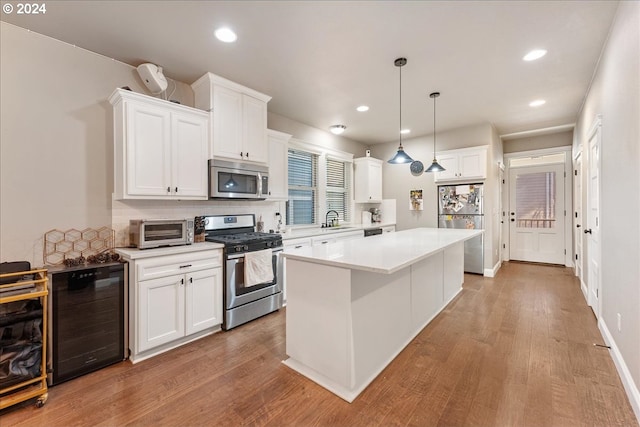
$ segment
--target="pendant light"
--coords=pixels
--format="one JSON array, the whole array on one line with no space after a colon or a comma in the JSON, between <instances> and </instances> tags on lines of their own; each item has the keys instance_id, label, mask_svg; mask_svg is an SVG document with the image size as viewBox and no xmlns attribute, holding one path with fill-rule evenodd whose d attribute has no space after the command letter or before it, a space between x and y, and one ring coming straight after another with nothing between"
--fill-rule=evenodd
<instances>
[{"instance_id":1,"label":"pendant light","mask_svg":"<svg viewBox=\"0 0 640 427\"><path fill-rule=\"evenodd\" d=\"M433 139L433 146L434 144L433 153L434 157L432 163L424 172L440 172L446 170L437 162L436 155L436 98L440 96L440 92L434 92L429 95L434 101L434 116Z\"/></svg>"},{"instance_id":2,"label":"pendant light","mask_svg":"<svg viewBox=\"0 0 640 427\"><path fill-rule=\"evenodd\" d=\"M400 133L399 145L398 150L394 157L388 161L388 163L397 164L410 163L414 160L404 151L402 144L402 133ZM407 62L407 58L398 58L394 61L394 65L398 67L400 71L400 106L399 111L400 113L399 118L400 124L399 130L402 131L402 88L401 69Z\"/></svg>"}]
</instances>

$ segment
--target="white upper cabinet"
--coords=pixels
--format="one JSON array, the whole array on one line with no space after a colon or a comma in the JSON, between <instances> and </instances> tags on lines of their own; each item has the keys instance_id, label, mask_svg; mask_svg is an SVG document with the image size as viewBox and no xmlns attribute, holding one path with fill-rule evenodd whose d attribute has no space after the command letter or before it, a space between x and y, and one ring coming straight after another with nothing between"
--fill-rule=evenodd
<instances>
[{"instance_id":1,"label":"white upper cabinet","mask_svg":"<svg viewBox=\"0 0 640 427\"><path fill-rule=\"evenodd\" d=\"M114 108L114 191L116 199L176 199L207 200L207 155L209 118L207 114L195 109L122 89L116 89L109 99Z\"/></svg>"},{"instance_id":2,"label":"white upper cabinet","mask_svg":"<svg viewBox=\"0 0 640 427\"><path fill-rule=\"evenodd\" d=\"M382 160L369 157L363 157L354 159L354 197L356 203L377 203L382 201Z\"/></svg>"},{"instance_id":3,"label":"white upper cabinet","mask_svg":"<svg viewBox=\"0 0 640 427\"><path fill-rule=\"evenodd\" d=\"M466 181L476 179L486 179L487 161L487 148L484 146L454 150L442 151L437 153L437 159L440 165L444 167L446 171L434 173L434 182L455 181Z\"/></svg>"},{"instance_id":4,"label":"white upper cabinet","mask_svg":"<svg viewBox=\"0 0 640 427\"><path fill-rule=\"evenodd\" d=\"M288 200L288 145L291 135L268 129L267 133L269 156L268 154L269 172L269 182L268 199L273 200Z\"/></svg>"},{"instance_id":5,"label":"white upper cabinet","mask_svg":"<svg viewBox=\"0 0 640 427\"><path fill-rule=\"evenodd\" d=\"M192 84L196 107L211 112L212 116L212 138L210 146L210 153L211 157L254 162L266 164L268 160L267 131L267 104L271 97L218 76L208 73Z\"/></svg>"}]
</instances>

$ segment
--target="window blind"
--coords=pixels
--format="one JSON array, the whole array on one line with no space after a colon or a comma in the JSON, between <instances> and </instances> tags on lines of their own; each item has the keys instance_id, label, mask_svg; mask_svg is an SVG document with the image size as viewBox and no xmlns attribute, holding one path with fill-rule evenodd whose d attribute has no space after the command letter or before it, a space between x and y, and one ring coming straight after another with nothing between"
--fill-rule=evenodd
<instances>
[{"instance_id":1,"label":"window blind","mask_svg":"<svg viewBox=\"0 0 640 427\"><path fill-rule=\"evenodd\" d=\"M318 157L316 154L298 150L288 149L288 171L289 199L287 203L287 225L291 225L314 224L317 216L317 167Z\"/></svg>"},{"instance_id":2,"label":"window blind","mask_svg":"<svg viewBox=\"0 0 640 427\"><path fill-rule=\"evenodd\" d=\"M516 185L516 218L518 227L527 228L555 228L556 192L556 182L555 172L543 172L541 173L530 173L517 176Z\"/></svg>"},{"instance_id":3,"label":"window blind","mask_svg":"<svg viewBox=\"0 0 640 427\"><path fill-rule=\"evenodd\" d=\"M334 210L338 212L339 219L343 221L351 221L350 210L350 184L351 180L350 177L351 163L327 158L326 165L326 207L327 211Z\"/></svg>"}]
</instances>

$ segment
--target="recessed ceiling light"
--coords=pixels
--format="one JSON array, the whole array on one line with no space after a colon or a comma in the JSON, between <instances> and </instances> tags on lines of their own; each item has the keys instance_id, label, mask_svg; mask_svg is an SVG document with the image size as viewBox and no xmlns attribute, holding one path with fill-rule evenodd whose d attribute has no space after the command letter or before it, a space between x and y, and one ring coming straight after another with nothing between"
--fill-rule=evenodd
<instances>
[{"instance_id":1,"label":"recessed ceiling light","mask_svg":"<svg viewBox=\"0 0 640 427\"><path fill-rule=\"evenodd\" d=\"M215 33L216 38L221 41L223 42L230 43L234 42L237 40L237 36L232 30L227 27L223 27L216 30Z\"/></svg>"},{"instance_id":2,"label":"recessed ceiling light","mask_svg":"<svg viewBox=\"0 0 640 427\"><path fill-rule=\"evenodd\" d=\"M355 109L359 112L365 112L369 110L369 107L365 105L360 105L362 106L359 106Z\"/></svg>"},{"instance_id":3,"label":"recessed ceiling light","mask_svg":"<svg viewBox=\"0 0 640 427\"><path fill-rule=\"evenodd\" d=\"M399 132L402 134L408 134L412 131L409 129L403 129Z\"/></svg>"},{"instance_id":4,"label":"recessed ceiling light","mask_svg":"<svg viewBox=\"0 0 640 427\"><path fill-rule=\"evenodd\" d=\"M333 125L329 127L329 128L332 133L338 135L342 134L346 129L346 126L342 125Z\"/></svg>"},{"instance_id":5,"label":"recessed ceiling light","mask_svg":"<svg viewBox=\"0 0 640 427\"><path fill-rule=\"evenodd\" d=\"M534 107L536 107L544 105L547 102L544 100L535 100L530 103L529 106Z\"/></svg>"},{"instance_id":6,"label":"recessed ceiling light","mask_svg":"<svg viewBox=\"0 0 640 427\"><path fill-rule=\"evenodd\" d=\"M532 61L540 58L546 55L547 51L543 49L535 49L526 54L523 58L523 60L528 61Z\"/></svg>"}]
</instances>

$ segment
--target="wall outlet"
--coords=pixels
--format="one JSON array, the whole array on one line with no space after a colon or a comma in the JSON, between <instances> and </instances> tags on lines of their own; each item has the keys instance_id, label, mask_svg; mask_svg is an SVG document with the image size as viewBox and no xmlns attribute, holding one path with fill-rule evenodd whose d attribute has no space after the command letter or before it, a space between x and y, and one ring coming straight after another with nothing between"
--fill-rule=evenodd
<instances>
[{"instance_id":1,"label":"wall outlet","mask_svg":"<svg viewBox=\"0 0 640 427\"><path fill-rule=\"evenodd\" d=\"M619 313L617 313L617 326L618 332L621 332L621 326L622 321L621 318L621 314Z\"/></svg>"}]
</instances>

